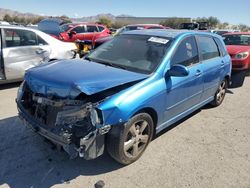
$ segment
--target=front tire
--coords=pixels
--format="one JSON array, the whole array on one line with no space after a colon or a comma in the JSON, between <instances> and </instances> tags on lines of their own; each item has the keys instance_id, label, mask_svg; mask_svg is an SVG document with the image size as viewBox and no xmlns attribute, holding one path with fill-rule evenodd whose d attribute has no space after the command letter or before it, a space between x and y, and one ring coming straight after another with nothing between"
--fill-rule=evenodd
<instances>
[{"instance_id":1,"label":"front tire","mask_svg":"<svg viewBox=\"0 0 250 188\"><path fill-rule=\"evenodd\" d=\"M152 139L153 134L154 130L154 126L153 121L150 115L146 113L139 113L132 117L127 123L122 126L124 127L114 127L108 135L107 140L107 149L110 156L120 163L126 165L130 164L134 162L141 157L141 156Z\"/></svg>"},{"instance_id":2,"label":"front tire","mask_svg":"<svg viewBox=\"0 0 250 188\"><path fill-rule=\"evenodd\" d=\"M215 107L220 106L223 101L225 97L227 88L228 87L228 83L226 79L224 79L219 86L215 94L214 99L210 104Z\"/></svg>"}]
</instances>

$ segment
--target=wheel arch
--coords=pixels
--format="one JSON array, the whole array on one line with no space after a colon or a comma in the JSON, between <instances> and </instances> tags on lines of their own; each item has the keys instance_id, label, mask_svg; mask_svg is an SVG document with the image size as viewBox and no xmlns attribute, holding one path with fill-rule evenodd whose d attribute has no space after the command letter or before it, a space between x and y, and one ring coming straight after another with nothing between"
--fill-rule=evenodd
<instances>
[{"instance_id":1,"label":"wheel arch","mask_svg":"<svg viewBox=\"0 0 250 188\"><path fill-rule=\"evenodd\" d=\"M226 75L225 78L227 80L228 84L230 83L230 79L231 79L229 75Z\"/></svg>"},{"instance_id":2,"label":"wheel arch","mask_svg":"<svg viewBox=\"0 0 250 188\"><path fill-rule=\"evenodd\" d=\"M132 117L136 115L137 114L142 113L146 113L150 115L153 121L154 125L154 128L155 130L158 122L158 116L156 110L151 107L145 107L141 109L136 112L132 115Z\"/></svg>"}]
</instances>

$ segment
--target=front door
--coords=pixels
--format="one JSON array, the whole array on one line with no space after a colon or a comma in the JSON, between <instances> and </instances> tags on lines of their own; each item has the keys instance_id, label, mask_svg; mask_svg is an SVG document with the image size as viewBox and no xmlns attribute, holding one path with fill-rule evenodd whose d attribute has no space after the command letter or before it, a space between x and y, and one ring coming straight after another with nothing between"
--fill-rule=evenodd
<instances>
[{"instance_id":1,"label":"front door","mask_svg":"<svg viewBox=\"0 0 250 188\"><path fill-rule=\"evenodd\" d=\"M166 122L170 122L170 123L187 112L192 109L201 102L201 98L203 89L203 75L202 66L199 60L198 50L195 38L193 36L189 36L182 40L176 50L170 62L171 66L176 65L174 64L179 64L183 65L187 67L189 71L189 75L184 77L173 77L166 78L166 89L167 87L166 96L166 110L164 115L166 118Z\"/></svg>"},{"instance_id":2,"label":"front door","mask_svg":"<svg viewBox=\"0 0 250 188\"><path fill-rule=\"evenodd\" d=\"M75 32L73 33L75 34L70 34L69 41L71 42L75 42L77 40L85 40L84 36L85 38L86 29L84 25L80 25L78 26L77 26L70 31L69 33Z\"/></svg>"}]
</instances>

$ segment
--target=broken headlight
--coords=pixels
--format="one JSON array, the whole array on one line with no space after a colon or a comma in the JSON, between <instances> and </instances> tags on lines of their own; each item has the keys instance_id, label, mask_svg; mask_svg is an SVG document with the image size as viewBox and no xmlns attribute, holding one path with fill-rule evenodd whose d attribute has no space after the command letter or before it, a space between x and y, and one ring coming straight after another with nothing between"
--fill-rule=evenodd
<instances>
[{"instance_id":1,"label":"broken headlight","mask_svg":"<svg viewBox=\"0 0 250 188\"><path fill-rule=\"evenodd\" d=\"M102 124L102 114L100 110L99 109L95 109L93 108L90 113L90 117L92 125L94 126Z\"/></svg>"},{"instance_id":2,"label":"broken headlight","mask_svg":"<svg viewBox=\"0 0 250 188\"><path fill-rule=\"evenodd\" d=\"M24 86L25 82L23 81L19 87L17 93L17 101L21 100L22 97L24 92Z\"/></svg>"}]
</instances>

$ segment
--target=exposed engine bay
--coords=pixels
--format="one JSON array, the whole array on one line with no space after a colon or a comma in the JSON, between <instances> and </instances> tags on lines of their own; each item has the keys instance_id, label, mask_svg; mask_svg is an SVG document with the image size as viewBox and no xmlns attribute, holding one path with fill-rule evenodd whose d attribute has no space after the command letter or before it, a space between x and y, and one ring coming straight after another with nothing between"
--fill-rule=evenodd
<instances>
[{"instance_id":1,"label":"exposed engine bay","mask_svg":"<svg viewBox=\"0 0 250 188\"><path fill-rule=\"evenodd\" d=\"M96 108L101 102L118 92L135 84L135 82L131 82L104 91L90 96L83 93L80 93L75 99L61 98L53 96L45 96L41 94L35 93L31 90L27 83L23 83L21 93L17 99L17 104L19 112L19 117L23 120L24 124L36 132L45 137L57 145L62 146L65 151L70 155L70 158L74 158L78 156L83 157L86 159L94 159L104 153L104 141L105 135L111 129L111 125L104 125L103 123L102 112Z\"/></svg>"}]
</instances>

